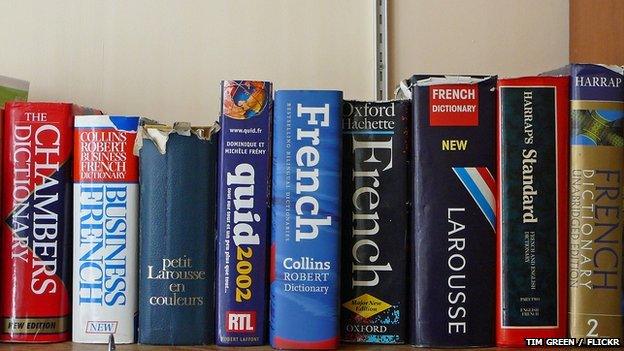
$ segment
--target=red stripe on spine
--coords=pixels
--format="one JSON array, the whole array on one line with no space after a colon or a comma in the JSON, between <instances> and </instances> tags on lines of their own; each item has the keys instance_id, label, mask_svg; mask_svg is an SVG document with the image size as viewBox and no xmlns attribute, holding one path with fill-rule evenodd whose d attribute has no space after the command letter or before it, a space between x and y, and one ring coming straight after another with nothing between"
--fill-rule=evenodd
<instances>
[{"instance_id":1,"label":"red stripe on spine","mask_svg":"<svg viewBox=\"0 0 624 351\"><path fill-rule=\"evenodd\" d=\"M297 341L278 337L274 337L272 341L272 347L278 349L337 349L339 345L339 338L337 337L329 339L317 341Z\"/></svg>"},{"instance_id":2,"label":"red stripe on spine","mask_svg":"<svg viewBox=\"0 0 624 351\"><path fill-rule=\"evenodd\" d=\"M491 190L493 194L497 191L496 190L495 180L493 176L486 167L476 167L477 170L479 174L480 174L490 190Z\"/></svg>"}]
</instances>

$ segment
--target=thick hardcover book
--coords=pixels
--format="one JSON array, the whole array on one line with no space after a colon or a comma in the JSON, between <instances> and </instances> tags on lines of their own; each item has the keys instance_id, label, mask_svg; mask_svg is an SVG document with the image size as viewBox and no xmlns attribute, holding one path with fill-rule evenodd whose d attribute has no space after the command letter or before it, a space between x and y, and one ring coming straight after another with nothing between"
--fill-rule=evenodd
<instances>
[{"instance_id":1,"label":"thick hardcover book","mask_svg":"<svg viewBox=\"0 0 624 351\"><path fill-rule=\"evenodd\" d=\"M413 76L412 81L413 111L413 212L411 246L412 253L411 292L411 342L417 346L446 347L488 346L493 344L495 269L495 178L495 77L457 77Z\"/></svg>"},{"instance_id":2,"label":"thick hardcover book","mask_svg":"<svg viewBox=\"0 0 624 351\"><path fill-rule=\"evenodd\" d=\"M272 83L259 81L222 81L221 132L219 136L218 194L217 235L216 340L217 345L247 346L264 344L267 327L267 288L268 250L270 217L270 189L272 106Z\"/></svg>"},{"instance_id":3,"label":"thick hardcover book","mask_svg":"<svg viewBox=\"0 0 624 351\"><path fill-rule=\"evenodd\" d=\"M4 124L2 218L2 261L0 285L2 293L1 301L2 329L1 340L11 342L53 342L69 340L70 332L69 318L71 306L70 300L72 199L71 174L73 139L74 105L65 103L39 103L11 102L6 104Z\"/></svg>"},{"instance_id":4,"label":"thick hardcover book","mask_svg":"<svg viewBox=\"0 0 624 351\"><path fill-rule=\"evenodd\" d=\"M133 153L139 117L87 115L74 117L74 164L73 168L74 190L73 300L72 341L84 343L107 343L110 334L114 335L116 343L134 343L137 312L138 278L137 274L138 258L138 159Z\"/></svg>"},{"instance_id":5,"label":"thick hardcover book","mask_svg":"<svg viewBox=\"0 0 624 351\"><path fill-rule=\"evenodd\" d=\"M622 84L623 76L622 68L587 64L577 64L571 66L571 149L570 172L570 258L569 275L570 299L570 337L623 337L622 312L620 306L622 295L622 188L624 165L624 141L622 123L624 115L624 92Z\"/></svg>"},{"instance_id":6,"label":"thick hardcover book","mask_svg":"<svg viewBox=\"0 0 624 351\"><path fill-rule=\"evenodd\" d=\"M496 341L499 346L525 347L525 338L562 338L566 336L567 328L568 203L569 115L569 77L542 77L505 78L498 81L499 102L498 107L498 155L497 252Z\"/></svg>"},{"instance_id":7,"label":"thick hardcover book","mask_svg":"<svg viewBox=\"0 0 624 351\"><path fill-rule=\"evenodd\" d=\"M400 344L406 342L407 322L407 237L409 222L409 141L411 117L411 104L409 99L383 102L345 101L343 107L343 142L342 199L342 281L341 338L344 342L357 343Z\"/></svg>"},{"instance_id":8,"label":"thick hardcover book","mask_svg":"<svg viewBox=\"0 0 624 351\"><path fill-rule=\"evenodd\" d=\"M139 289L139 344L192 345L211 344L214 338L214 261L216 186L216 169L217 151L214 133L219 128L192 128L187 124L177 124L172 127L147 124L140 127L137 142L139 150L140 192Z\"/></svg>"},{"instance_id":9,"label":"thick hardcover book","mask_svg":"<svg viewBox=\"0 0 624 351\"><path fill-rule=\"evenodd\" d=\"M270 327L270 340L273 347L279 349L333 349L339 346L339 313L340 309L339 282L341 207L341 137L342 91L299 91L276 91L275 98L275 126L273 144L273 196L272 219Z\"/></svg>"}]
</instances>

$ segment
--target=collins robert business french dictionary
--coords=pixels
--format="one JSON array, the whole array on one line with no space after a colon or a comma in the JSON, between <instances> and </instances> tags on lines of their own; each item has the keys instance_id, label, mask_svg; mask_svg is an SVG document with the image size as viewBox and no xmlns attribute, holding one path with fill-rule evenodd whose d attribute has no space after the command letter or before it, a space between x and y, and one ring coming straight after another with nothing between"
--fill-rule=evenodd
<instances>
[{"instance_id":1,"label":"collins robert business french dictionary","mask_svg":"<svg viewBox=\"0 0 624 351\"><path fill-rule=\"evenodd\" d=\"M495 207L494 203L495 181L495 77L414 76L411 81L413 102L413 211L411 245L412 252L411 277L411 342L417 346L446 347L488 346L493 344L495 241Z\"/></svg>"},{"instance_id":2,"label":"collins robert business french dictionary","mask_svg":"<svg viewBox=\"0 0 624 351\"><path fill-rule=\"evenodd\" d=\"M138 260L138 158L132 153L140 117L91 115L75 116L74 131L74 232L72 341L84 343L106 343L112 333L117 343L135 343L138 284L137 270Z\"/></svg>"},{"instance_id":3,"label":"collins robert business french dictionary","mask_svg":"<svg viewBox=\"0 0 624 351\"><path fill-rule=\"evenodd\" d=\"M289 90L275 92L275 103L273 154L273 197L272 218L270 336L271 345L278 349L337 349L339 342L339 270L341 207L341 124L342 91L305 91Z\"/></svg>"},{"instance_id":4,"label":"collins robert business french dictionary","mask_svg":"<svg viewBox=\"0 0 624 351\"><path fill-rule=\"evenodd\" d=\"M567 326L568 181L569 137L569 78L541 76L498 80L499 103L498 108L498 159L497 250L496 341L499 346L525 347L525 338L562 338L566 336Z\"/></svg>"},{"instance_id":5,"label":"collins robert business french dictionary","mask_svg":"<svg viewBox=\"0 0 624 351\"><path fill-rule=\"evenodd\" d=\"M147 123L140 126L135 151L139 151L140 191L139 289L139 343L169 345L193 345L210 344L214 338L214 261L216 178L217 145L214 134L218 129L218 124L205 128L195 128L186 123L175 123L173 127Z\"/></svg>"},{"instance_id":6,"label":"collins robert business french dictionary","mask_svg":"<svg viewBox=\"0 0 624 351\"><path fill-rule=\"evenodd\" d=\"M400 344L406 342L407 322L407 238L409 218L409 140L411 116L411 104L408 99L382 102L345 101L343 107L343 154L342 259L341 340L352 343Z\"/></svg>"},{"instance_id":7,"label":"collins robert business french dictionary","mask_svg":"<svg viewBox=\"0 0 624 351\"><path fill-rule=\"evenodd\" d=\"M622 294L622 188L624 164L624 140L623 131L624 103L623 72L621 67L586 64L571 65L571 120L570 199L570 228L569 275L570 297L569 309L570 323L570 336L576 338L587 337L591 338L604 337L622 338L623 332L621 304Z\"/></svg>"},{"instance_id":8,"label":"collins robert business french dictionary","mask_svg":"<svg viewBox=\"0 0 624 351\"><path fill-rule=\"evenodd\" d=\"M87 110L67 103L8 102L6 106L4 125L2 218L2 250L3 255L0 284L2 295L1 299L2 329L1 340L7 342L56 342L68 340L70 335L71 255L72 196L71 177L74 114Z\"/></svg>"},{"instance_id":9,"label":"collins robert business french dictionary","mask_svg":"<svg viewBox=\"0 0 624 351\"><path fill-rule=\"evenodd\" d=\"M217 285L216 292L216 344L228 346L264 345L266 329L267 291L268 248L270 217L270 188L272 104L272 86L270 82L233 80L222 82L221 130L219 134L218 191Z\"/></svg>"}]
</instances>

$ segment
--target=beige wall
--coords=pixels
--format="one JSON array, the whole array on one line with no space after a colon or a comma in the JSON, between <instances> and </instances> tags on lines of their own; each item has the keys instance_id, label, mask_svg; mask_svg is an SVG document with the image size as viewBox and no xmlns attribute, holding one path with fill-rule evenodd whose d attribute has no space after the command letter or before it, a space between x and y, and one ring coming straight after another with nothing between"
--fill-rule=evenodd
<instances>
[{"instance_id":1,"label":"beige wall","mask_svg":"<svg viewBox=\"0 0 624 351\"><path fill-rule=\"evenodd\" d=\"M567 64L569 48L569 9L568 0L410 0L389 0L389 22L391 37L389 41L389 60L390 66L389 79L392 89L400 80L415 73L498 74L502 76L525 75L535 74Z\"/></svg>"},{"instance_id":2,"label":"beige wall","mask_svg":"<svg viewBox=\"0 0 624 351\"><path fill-rule=\"evenodd\" d=\"M373 0L274 0L270 1L224 0L63 0L47 1L25 0L4 0L2 6L0 74L26 79L31 82L31 100L65 100L102 108L113 114L137 114L168 121L183 120L207 122L216 118L219 110L219 83L221 79L267 79L275 82L276 88L323 88L344 89L346 96L354 98L370 98L374 97Z\"/></svg>"},{"instance_id":3,"label":"beige wall","mask_svg":"<svg viewBox=\"0 0 624 351\"><path fill-rule=\"evenodd\" d=\"M365 99L374 97L374 55L373 0L274 0L268 1L228 0L4 0L3 7L0 65L0 74L31 80L31 100L63 100L98 107L115 114L137 114L166 121L183 120L209 122L217 117L219 106L219 80L224 79L265 79L274 81L277 88L326 88L343 89L347 98ZM390 40L389 57L391 90L399 80L416 72L461 73L495 73L503 75L533 74L565 64L568 57L568 0L388 0Z\"/></svg>"}]
</instances>

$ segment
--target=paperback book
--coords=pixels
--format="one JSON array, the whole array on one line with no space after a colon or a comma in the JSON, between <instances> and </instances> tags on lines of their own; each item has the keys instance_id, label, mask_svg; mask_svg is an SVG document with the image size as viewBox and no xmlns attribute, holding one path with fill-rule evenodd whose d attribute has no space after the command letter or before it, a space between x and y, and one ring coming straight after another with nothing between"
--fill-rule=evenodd
<instances>
[{"instance_id":1,"label":"paperback book","mask_svg":"<svg viewBox=\"0 0 624 351\"><path fill-rule=\"evenodd\" d=\"M525 338L565 338L567 330L568 177L569 141L569 78L541 76L498 80L499 103L498 108L498 180L497 283L496 340L499 346L525 347Z\"/></svg>"},{"instance_id":2,"label":"paperback book","mask_svg":"<svg viewBox=\"0 0 624 351\"><path fill-rule=\"evenodd\" d=\"M340 297L339 297L341 198L341 133L342 91L309 91L283 90L275 93L275 127L273 145L273 187L271 269L270 342L273 347L279 349L333 349L338 347L340 338L339 325Z\"/></svg>"},{"instance_id":3,"label":"paperback book","mask_svg":"<svg viewBox=\"0 0 624 351\"><path fill-rule=\"evenodd\" d=\"M73 292L72 341L82 343L107 343L110 335L114 335L116 343L132 343L136 341L135 334L137 313L138 277L137 273L138 257L138 159L133 153L139 117L90 115L75 116L74 135L74 159L73 176L74 199Z\"/></svg>"},{"instance_id":4,"label":"paperback book","mask_svg":"<svg viewBox=\"0 0 624 351\"><path fill-rule=\"evenodd\" d=\"M408 99L382 102L345 101L343 107L343 171L342 275L342 292L341 327L342 341L352 343L399 344L406 342L407 322L407 236L409 224L409 145L411 104Z\"/></svg>"},{"instance_id":5,"label":"paperback book","mask_svg":"<svg viewBox=\"0 0 624 351\"><path fill-rule=\"evenodd\" d=\"M429 347L482 347L492 345L494 341L493 333L495 265L495 131L496 77L415 76L411 79L413 102L413 199L411 247L411 333L413 345Z\"/></svg>"},{"instance_id":6,"label":"paperback book","mask_svg":"<svg viewBox=\"0 0 624 351\"><path fill-rule=\"evenodd\" d=\"M242 346L261 345L265 343L266 328L267 294L268 244L270 236L270 189L272 106L272 85L269 81L222 81L222 107L220 120L218 181L217 252L216 344L226 346Z\"/></svg>"}]
</instances>

